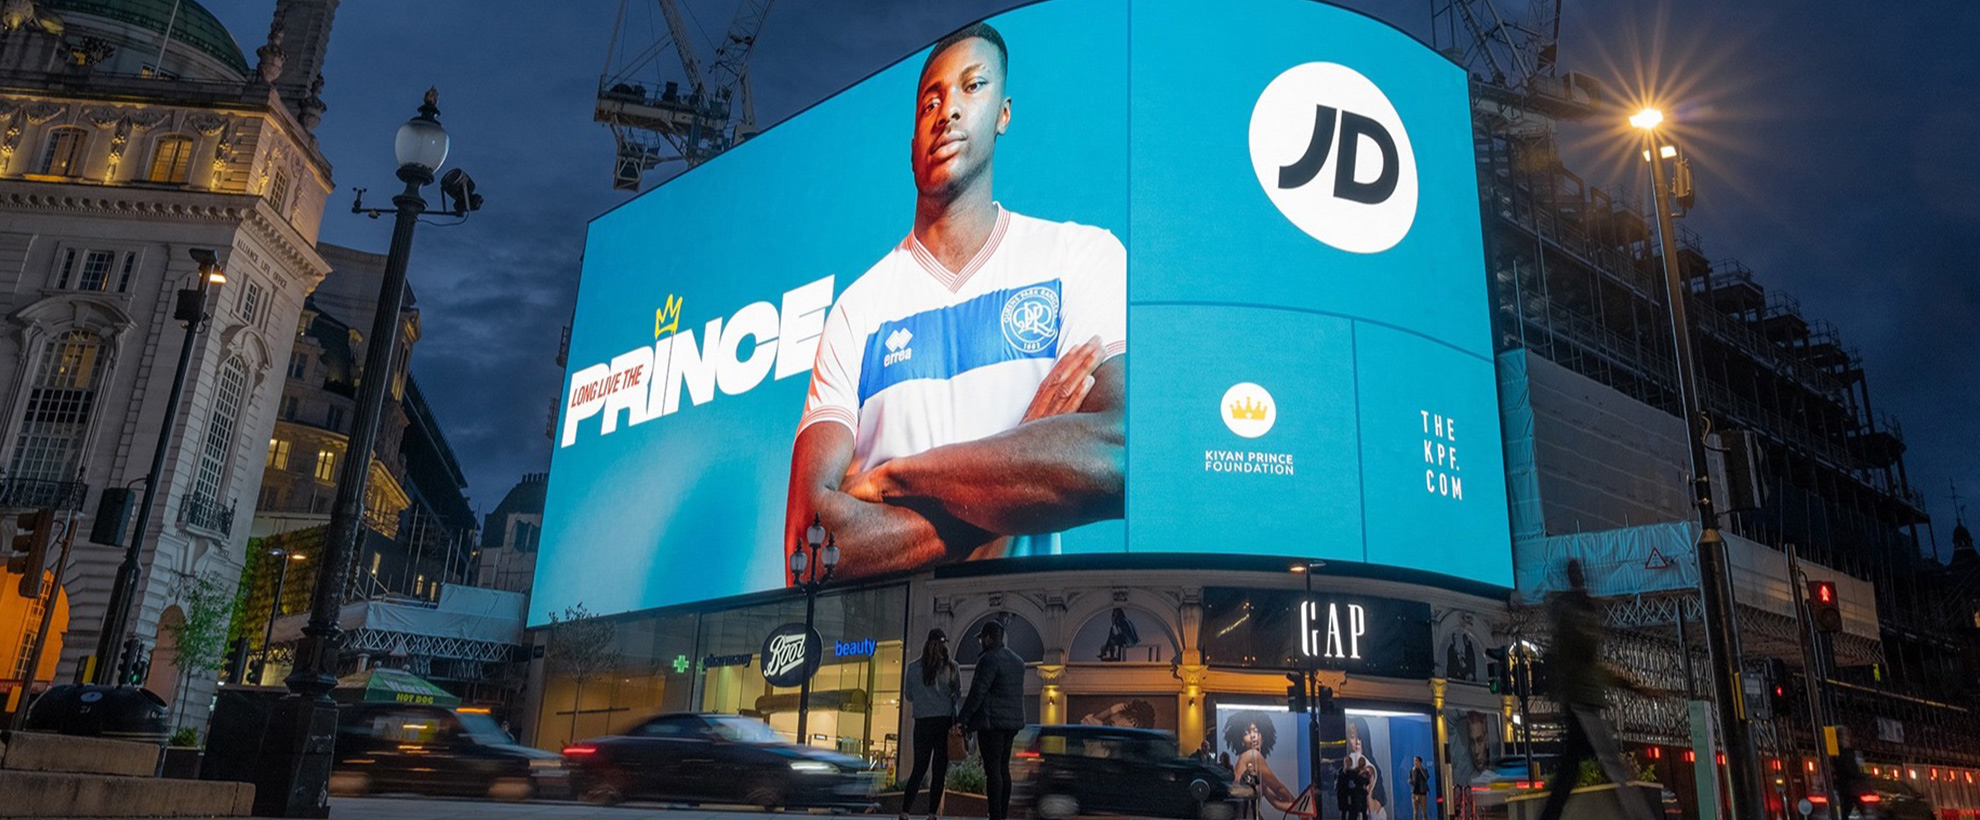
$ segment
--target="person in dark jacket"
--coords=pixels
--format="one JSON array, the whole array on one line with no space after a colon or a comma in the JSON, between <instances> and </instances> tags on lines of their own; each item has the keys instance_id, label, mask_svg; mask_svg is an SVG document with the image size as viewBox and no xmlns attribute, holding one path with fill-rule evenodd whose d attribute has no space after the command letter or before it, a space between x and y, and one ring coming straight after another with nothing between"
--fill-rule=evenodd
<instances>
[{"instance_id":1,"label":"person in dark jacket","mask_svg":"<svg viewBox=\"0 0 1980 820\"><path fill-rule=\"evenodd\" d=\"M1356 820L1366 816L1366 784L1363 771L1343 760L1335 781L1335 789L1337 805L1343 820Z\"/></svg>"},{"instance_id":2,"label":"person in dark jacket","mask_svg":"<svg viewBox=\"0 0 1980 820\"><path fill-rule=\"evenodd\" d=\"M1832 761L1839 802L1837 807L1840 820L1850 820L1854 816L1862 814L1862 796L1871 786L1868 776L1863 772L1859 755L1855 750L1844 746Z\"/></svg>"},{"instance_id":3,"label":"person in dark jacket","mask_svg":"<svg viewBox=\"0 0 1980 820\"><path fill-rule=\"evenodd\" d=\"M961 724L976 733L985 774L988 820L1006 820L1011 793L1010 764L1012 739L1025 723L1023 707L1024 661L1005 645L1005 629L1001 623L991 619L981 627L977 636L983 651L975 666L969 691L960 711Z\"/></svg>"},{"instance_id":4,"label":"person in dark jacket","mask_svg":"<svg viewBox=\"0 0 1980 820\"><path fill-rule=\"evenodd\" d=\"M1581 561L1572 559L1566 564L1567 588L1553 594L1548 601L1553 643L1549 650L1552 682L1557 700L1564 710L1565 735L1548 797L1539 820L1559 820L1576 785L1583 760L1596 759L1612 782L1620 785L1635 779L1635 775L1623 761L1612 729L1602 714L1610 689L1621 688L1647 695L1652 694L1602 659L1606 619L1588 593ZM1621 799L1623 810L1628 820L1653 820L1652 808L1642 799Z\"/></svg>"},{"instance_id":5,"label":"person in dark jacket","mask_svg":"<svg viewBox=\"0 0 1980 820\"><path fill-rule=\"evenodd\" d=\"M912 703L914 754L912 773L906 783L900 818L904 820L913 812L913 806L925 776L931 774L927 816L932 820L938 816L949 765L949 735L956 724L955 719L960 699L960 671L950 657L946 635L940 628L929 631L922 656L909 664L905 671L903 694Z\"/></svg>"},{"instance_id":6,"label":"person in dark jacket","mask_svg":"<svg viewBox=\"0 0 1980 820\"><path fill-rule=\"evenodd\" d=\"M1422 757L1419 755L1414 757L1413 765L1409 773L1409 784L1412 803L1412 813L1411 820L1422 820L1428 816L1427 808L1430 779L1429 773L1423 762Z\"/></svg>"}]
</instances>

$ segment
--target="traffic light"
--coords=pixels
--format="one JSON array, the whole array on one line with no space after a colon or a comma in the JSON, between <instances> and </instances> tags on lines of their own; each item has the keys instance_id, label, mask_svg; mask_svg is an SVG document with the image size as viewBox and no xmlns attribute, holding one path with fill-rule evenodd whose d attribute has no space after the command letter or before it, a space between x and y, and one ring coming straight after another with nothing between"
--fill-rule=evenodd
<instances>
[{"instance_id":1,"label":"traffic light","mask_svg":"<svg viewBox=\"0 0 1980 820\"><path fill-rule=\"evenodd\" d=\"M1785 662L1777 658L1768 660L1767 665L1766 692L1771 716L1777 718L1792 714L1793 710L1792 688L1789 670Z\"/></svg>"},{"instance_id":2,"label":"traffic light","mask_svg":"<svg viewBox=\"0 0 1980 820\"><path fill-rule=\"evenodd\" d=\"M48 548L54 540L55 514L53 509L44 508L31 513L23 513L17 517L14 536L11 542L11 551L7 565L8 571L23 574L19 586L19 594L27 598L37 598L41 595Z\"/></svg>"},{"instance_id":3,"label":"traffic light","mask_svg":"<svg viewBox=\"0 0 1980 820\"><path fill-rule=\"evenodd\" d=\"M1338 709L1333 700L1334 696L1333 690L1327 686L1317 686L1316 699L1313 706L1318 709L1320 714L1327 715L1336 713Z\"/></svg>"},{"instance_id":4,"label":"traffic light","mask_svg":"<svg viewBox=\"0 0 1980 820\"><path fill-rule=\"evenodd\" d=\"M1493 694L1508 694L1512 693L1511 670L1507 648L1497 647L1486 648L1488 687Z\"/></svg>"},{"instance_id":5,"label":"traffic light","mask_svg":"<svg viewBox=\"0 0 1980 820\"><path fill-rule=\"evenodd\" d=\"M1840 633L1844 627L1835 584L1829 581L1808 581L1808 604L1811 617L1817 631L1828 633Z\"/></svg>"},{"instance_id":6,"label":"traffic light","mask_svg":"<svg viewBox=\"0 0 1980 820\"><path fill-rule=\"evenodd\" d=\"M1286 689L1287 707L1288 711L1294 713L1304 713L1308 711L1309 706L1304 677L1300 673L1288 672L1285 676L1290 682Z\"/></svg>"},{"instance_id":7,"label":"traffic light","mask_svg":"<svg viewBox=\"0 0 1980 820\"><path fill-rule=\"evenodd\" d=\"M132 637L127 639L122 646L117 669L121 673L120 684L132 686L142 686L148 675L149 657L147 648L138 638Z\"/></svg>"}]
</instances>

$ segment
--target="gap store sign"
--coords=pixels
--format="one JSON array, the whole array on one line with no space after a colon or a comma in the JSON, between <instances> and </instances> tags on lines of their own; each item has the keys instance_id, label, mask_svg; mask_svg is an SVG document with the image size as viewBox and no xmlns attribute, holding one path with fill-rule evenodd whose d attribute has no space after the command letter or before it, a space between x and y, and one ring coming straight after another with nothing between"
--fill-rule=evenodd
<instances>
[{"instance_id":1,"label":"gap store sign","mask_svg":"<svg viewBox=\"0 0 1980 820\"><path fill-rule=\"evenodd\" d=\"M1309 0L1045 0L996 16L918 52L591 222L560 414L531 624L576 601L607 615L784 587L788 549L817 516L842 550L837 578L873 577L955 563L1083 553L1162 552L1272 555L1412 567L1469 580L1511 585L1510 546L1466 74L1384 22Z\"/></svg>"}]
</instances>

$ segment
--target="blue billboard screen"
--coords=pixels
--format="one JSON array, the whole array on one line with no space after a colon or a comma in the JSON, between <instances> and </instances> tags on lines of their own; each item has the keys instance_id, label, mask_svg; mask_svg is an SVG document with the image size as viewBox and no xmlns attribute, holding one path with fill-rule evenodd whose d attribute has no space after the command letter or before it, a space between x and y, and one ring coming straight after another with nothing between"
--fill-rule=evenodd
<instances>
[{"instance_id":1,"label":"blue billboard screen","mask_svg":"<svg viewBox=\"0 0 1980 820\"><path fill-rule=\"evenodd\" d=\"M1120 551L1283 555L1406 566L1502 585L1512 581L1503 470L1464 73L1422 45L1376 20L1307 0L1046 0L964 29L594 221L589 229L530 622L582 601L591 612L624 612L782 587L789 549L817 519L842 549L841 577L911 571L958 561Z\"/></svg>"}]
</instances>

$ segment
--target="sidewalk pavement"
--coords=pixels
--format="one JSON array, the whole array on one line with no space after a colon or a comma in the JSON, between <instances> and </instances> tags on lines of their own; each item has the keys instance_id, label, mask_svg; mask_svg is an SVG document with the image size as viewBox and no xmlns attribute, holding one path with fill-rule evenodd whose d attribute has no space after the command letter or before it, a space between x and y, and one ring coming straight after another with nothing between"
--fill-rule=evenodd
<instances>
[{"instance_id":1,"label":"sidewalk pavement","mask_svg":"<svg viewBox=\"0 0 1980 820\"><path fill-rule=\"evenodd\" d=\"M331 798L330 820L754 820L758 818L787 818L803 816L804 812L762 813L742 809L672 808L664 804L641 804L629 806L603 807L574 802L546 801L515 803L423 798ZM830 817L830 813L816 812L820 818Z\"/></svg>"}]
</instances>

